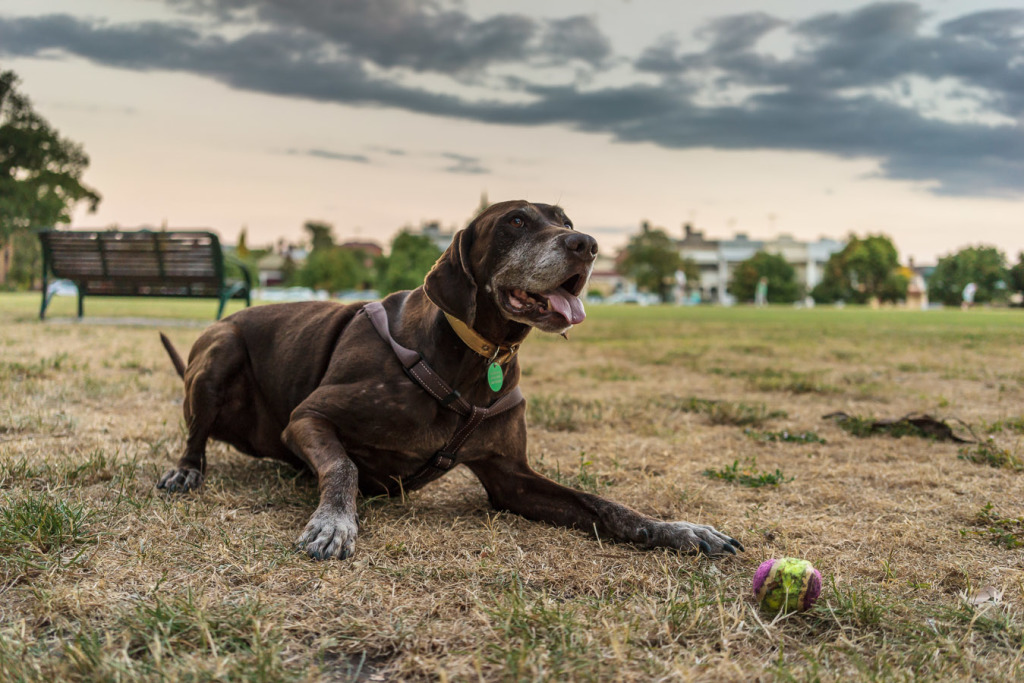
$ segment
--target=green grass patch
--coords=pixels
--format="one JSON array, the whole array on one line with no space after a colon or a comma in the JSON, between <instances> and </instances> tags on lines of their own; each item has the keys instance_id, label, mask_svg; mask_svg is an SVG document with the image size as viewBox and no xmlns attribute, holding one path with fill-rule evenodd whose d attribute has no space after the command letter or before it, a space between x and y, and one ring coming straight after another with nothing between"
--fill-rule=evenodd
<instances>
[{"instance_id":1,"label":"green grass patch","mask_svg":"<svg viewBox=\"0 0 1024 683\"><path fill-rule=\"evenodd\" d=\"M6 456L0 459L0 489L11 488L16 484L44 477L50 472L49 464L32 462L26 457L22 455L15 457Z\"/></svg>"},{"instance_id":2,"label":"green grass patch","mask_svg":"<svg viewBox=\"0 0 1024 683\"><path fill-rule=\"evenodd\" d=\"M113 615L110 622L86 622L48 629L43 638L31 641L0 637L0 679L15 681L53 680L77 682L151 680L272 682L303 680L303 670L314 669L312 662L284 663L281 631L259 601L248 598L204 603L189 592L184 595L143 599L136 607Z\"/></svg>"},{"instance_id":3,"label":"green grass patch","mask_svg":"<svg viewBox=\"0 0 1024 683\"><path fill-rule=\"evenodd\" d=\"M885 420L842 413L836 413L825 416L834 421L840 428L856 437L863 438L880 435L898 438L909 436L932 440L955 440L955 435L950 426L945 422L926 415L910 415L899 419ZM962 425L969 431L969 427Z\"/></svg>"},{"instance_id":4,"label":"green grass patch","mask_svg":"<svg viewBox=\"0 0 1024 683\"><path fill-rule=\"evenodd\" d=\"M517 576L514 585L506 590L495 607L486 610L497 627L497 637L490 640L485 649L485 659L502 670L501 679L511 681L540 680L598 680L602 662L591 655L594 649L594 631L584 610L577 604L557 600L545 594L533 595L526 592Z\"/></svg>"},{"instance_id":5,"label":"green grass patch","mask_svg":"<svg viewBox=\"0 0 1024 683\"><path fill-rule=\"evenodd\" d=\"M91 513L83 503L70 503L45 493L20 498L5 497L0 504L0 577L5 581L16 581L52 567L65 568L74 564L80 559L82 551L78 548L94 540L86 529ZM74 555L68 556L66 551L79 549Z\"/></svg>"},{"instance_id":6,"label":"green grass patch","mask_svg":"<svg viewBox=\"0 0 1024 683\"><path fill-rule=\"evenodd\" d=\"M104 450L97 448L82 456L77 454L53 458L42 462L32 461L23 455L0 460L0 489L10 488L17 484L40 480L53 487L65 487L71 485L86 485L115 478L115 470L123 469L126 465L116 465L113 457L107 455Z\"/></svg>"},{"instance_id":7,"label":"green grass patch","mask_svg":"<svg viewBox=\"0 0 1024 683\"><path fill-rule=\"evenodd\" d=\"M986 423L984 428L987 433L994 433L1004 431L1010 431L1019 434L1024 434L1024 417L1017 416L998 420L990 423Z\"/></svg>"},{"instance_id":8,"label":"green grass patch","mask_svg":"<svg viewBox=\"0 0 1024 683\"><path fill-rule=\"evenodd\" d=\"M575 473L563 473L557 462L554 469L543 467L542 463L538 463L538 468L548 477L560 484L588 492L597 493L602 489L612 486L613 482L599 477L590 470L594 462L586 458L586 452L581 452L579 456L579 464Z\"/></svg>"},{"instance_id":9,"label":"green grass patch","mask_svg":"<svg viewBox=\"0 0 1024 683\"><path fill-rule=\"evenodd\" d=\"M218 303L215 299L164 298L157 299L150 297L111 297L87 295L84 302L84 322L88 323L91 318L128 317L192 320L214 323ZM36 292L0 293L0 310L12 315L19 322L34 322L38 320L41 295ZM77 317L77 298L72 296L57 296L52 300L47 312L47 320L73 318ZM228 315L244 308L244 301L233 299L227 303L224 315Z\"/></svg>"},{"instance_id":10,"label":"green grass patch","mask_svg":"<svg viewBox=\"0 0 1024 683\"><path fill-rule=\"evenodd\" d=\"M61 352L51 356L45 357L32 362L8 361L0 361L0 382L9 381L23 381L29 379L37 379L47 377L53 372L58 371L71 365L71 369L76 369L72 364L68 364L69 353Z\"/></svg>"},{"instance_id":11,"label":"green grass patch","mask_svg":"<svg viewBox=\"0 0 1024 683\"><path fill-rule=\"evenodd\" d=\"M71 434L77 426L76 418L60 409L54 412L36 412L29 414L17 413L10 409L0 412L0 435L7 434L18 434L34 432L40 432L53 435L60 434Z\"/></svg>"},{"instance_id":12,"label":"green grass patch","mask_svg":"<svg viewBox=\"0 0 1024 683\"><path fill-rule=\"evenodd\" d=\"M536 395L527 399L528 422L531 426L538 427L551 431L564 431L573 432L589 428L601 422L604 416L606 406L603 401L582 399L571 396L551 395Z\"/></svg>"},{"instance_id":13,"label":"green grass patch","mask_svg":"<svg viewBox=\"0 0 1024 683\"><path fill-rule=\"evenodd\" d=\"M993 503L987 503L975 516L974 523L975 529L967 529L961 530L961 535L971 535L983 538L997 546L1009 549L1015 549L1024 546L1024 517L1008 518L996 514Z\"/></svg>"},{"instance_id":14,"label":"green grass patch","mask_svg":"<svg viewBox=\"0 0 1024 683\"><path fill-rule=\"evenodd\" d=\"M650 401L655 406L673 411L702 414L707 417L709 422L716 425L747 426L759 427L769 420L787 417L787 412L780 410L771 410L763 403L753 404L705 399L693 397L686 398L670 396L661 396Z\"/></svg>"},{"instance_id":15,"label":"green grass patch","mask_svg":"<svg viewBox=\"0 0 1024 683\"><path fill-rule=\"evenodd\" d=\"M757 488L768 486L777 486L794 480L794 477L786 478L782 470L778 468L773 472L762 471L758 470L755 457L749 457L742 462L737 459L731 465L727 465L717 470L711 469L704 470L703 474L709 478L718 479L748 487Z\"/></svg>"},{"instance_id":16,"label":"green grass patch","mask_svg":"<svg viewBox=\"0 0 1024 683\"><path fill-rule=\"evenodd\" d=\"M825 444L826 440L813 431L796 432L792 433L786 430L780 431L760 431L751 429L747 429L743 432L753 440L761 442L809 443L821 444Z\"/></svg>"},{"instance_id":17,"label":"green grass patch","mask_svg":"<svg viewBox=\"0 0 1024 683\"><path fill-rule=\"evenodd\" d=\"M817 393L822 394L832 394L840 391L837 387L823 381L821 372L804 372L773 368L747 369L716 366L708 369L708 373L724 376L743 379L753 388L761 391L772 392L787 392L797 394Z\"/></svg>"},{"instance_id":18,"label":"green grass patch","mask_svg":"<svg viewBox=\"0 0 1024 683\"><path fill-rule=\"evenodd\" d=\"M752 387L760 391L777 392L787 392L797 394L832 394L840 392L838 388L823 381L821 377L822 373L811 372L783 371L772 369L751 372L746 376Z\"/></svg>"},{"instance_id":19,"label":"green grass patch","mask_svg":"<svg viewBox=\"0 0 1024 683\"><path fill-rule=\"evenodd\" d=\"M211 654L226 653L247 655L258 672L274 668L273 660L276 655L269 641L277 639L260 622L268 613L258 600L248 598L237 601L204 604L189 590L183 595L173 596L166 600L157 595L152 601L141 604L122 618L124 632L130 634L127 650L129 657L139 660L158 659L164 653L183 652ZM266 676L257 675L262 681Z\"/></svg>"},{"instance_id":20,"label":"green grass patch","mask_svg":"<svg viewBox=\"0 0 1024 683\"><path fill-rule=\"evenodd\" d=\"M579 376L589 377L599 381L630 381L637 380L638 376L634 373L626 370L620 365L596 365L577 369L576 372Z\"/></svg>"},{"instance_id":21,"label":"green grass patch","mask_svg":"<svg viewBox=\"0 0 1024 683\"><path fill-rule=\"evenodd\" d=\"M1014 471L1024 471L1024 461L1018 456L1002 448L989 440L978 444L961 448L958 455L959 459L974 463L1001 469L1008 469Z\"/></svg>"}]
</instances>

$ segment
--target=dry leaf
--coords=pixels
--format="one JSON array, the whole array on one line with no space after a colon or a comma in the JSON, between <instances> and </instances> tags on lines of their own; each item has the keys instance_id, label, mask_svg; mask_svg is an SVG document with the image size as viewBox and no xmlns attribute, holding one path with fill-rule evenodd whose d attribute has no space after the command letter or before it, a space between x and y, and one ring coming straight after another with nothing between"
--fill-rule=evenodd
<instances>
[{"instance_id":1,"label":"dry leaf","mask_svg":"<svg viewBox=\"0 0 1024 683\"><path fill-rule=\"evenodd\" d=\"M986 603L999 603L1003 595L1003 591L993 586L985 586L980 588L970 595L967 599L968 604L975 606L980 606Z\"/></svg>"}]
</instances>

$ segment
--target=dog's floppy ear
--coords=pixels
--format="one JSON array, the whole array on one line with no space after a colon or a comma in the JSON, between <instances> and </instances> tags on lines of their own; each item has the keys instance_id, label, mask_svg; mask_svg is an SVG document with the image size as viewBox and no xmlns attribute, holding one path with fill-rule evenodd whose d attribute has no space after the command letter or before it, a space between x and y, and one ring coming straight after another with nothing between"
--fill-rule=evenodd
<instances>
[{"instance_id":1,"label":"dog's floppy ear","mask_svg":"<svg viewBox=\"0 0 1024 683\"><path fill-rule=\"evenodd\" d=\"M452 242L426 276L423 287L428 298L441 309L472 327L475 319L476 311L477 286L471 269L470 252L473 243L475 225L472 224L455 235Z\"/></svg>"}]
</instances>

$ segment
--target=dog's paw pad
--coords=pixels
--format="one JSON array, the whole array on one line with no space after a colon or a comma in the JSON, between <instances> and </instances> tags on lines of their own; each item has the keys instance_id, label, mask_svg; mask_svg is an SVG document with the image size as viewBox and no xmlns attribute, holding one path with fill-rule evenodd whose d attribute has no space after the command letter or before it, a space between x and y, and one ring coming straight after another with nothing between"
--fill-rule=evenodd
<instances>
[{"instance_id":1,"label":"dog's paw pad","mask_svg":"<svg viewBox=\"0 0 1024 683\"><path fill-rule=\"evenodd\" d=\"M743 546L737 541L708 525L693 524L685 522L666 523L665 530L668 536L668 545L686 551L710 556L725 554L737 555L737 550L744 551Z\"/></svg>"},{"instance_id":2,"label":"dog's paw pad","mask_svg":"<svg viewBox=\"0 0 1024 683\"><path fill-rule=\"evenodd\" d=\"M157 484L157 488L173 492L185 492L197 489L201 487L203 482L203 474L199 470L190 468L177 468L167 471Z\"/></svg>"},{"instance_id":3,"label":"dog's paw pad","mask_svg":"<svg viewBox=\"0 0 1024 683\"><path fill-rule=\"evenodd\" d=\"M353 515L338 512L318 510L308 523L298 541L298 547L303 550L313 559L346 559L352 555L358 530L358 523Z\"/></svg>"}]
</instances>

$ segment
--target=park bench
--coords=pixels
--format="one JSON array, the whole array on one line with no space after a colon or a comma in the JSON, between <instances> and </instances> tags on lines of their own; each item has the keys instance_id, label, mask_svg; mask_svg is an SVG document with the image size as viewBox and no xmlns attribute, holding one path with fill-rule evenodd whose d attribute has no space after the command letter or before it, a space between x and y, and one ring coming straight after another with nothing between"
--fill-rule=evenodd
<instances>
[{"instance_id":1,"label":"park bench","mask_svg":"<svg viewBox=\"0 0 1024 683\"><path fill-rule=\"evenodd\" d=\"M222 316L227 301L233 298L245 298L246 306L250 305L251 274L241 261L234 260L245 280L232 282L225 277L225 258L217 235L211 232L186 230L50 230L39 231L43 254L43 298L39 315L42 320L53 295L49 287L49 275L74 282L78 290L78 318L83 316L83 300L85 296L132 296L214 298L219 300L217 319Z\"/></svg>"}]
</instances>

